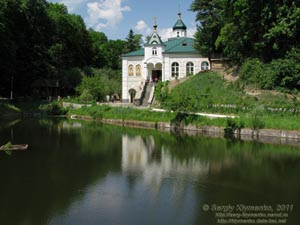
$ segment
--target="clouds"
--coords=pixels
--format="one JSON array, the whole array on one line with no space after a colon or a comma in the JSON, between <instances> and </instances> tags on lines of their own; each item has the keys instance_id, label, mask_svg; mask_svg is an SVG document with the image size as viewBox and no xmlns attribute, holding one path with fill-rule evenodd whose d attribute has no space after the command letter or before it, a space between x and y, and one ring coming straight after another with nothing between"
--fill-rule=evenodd
<instances>
[{"instance_id":1,"label":"clouds","mask_svg":"<svg viewBox=\"0 0 300 225\"><path fill-rule=\"evenodd\" d=\"M67 7L70 12L73 12L74 11L84 3L85 3L89 0L63 0L59 1L59 2L67 6Z\"/></svg>"},{"instance_id":2,"label":"clouds","mask_svg":"<svg viewBox=\"0 0 300 225\"><path fill-rule=\"evenodd\" d=\"M124 0L98 0L100 1L87 3L87 11L88 15L86 19L88 26L93 27L97 30L99 31L103 29L104 28L116 28L116 27L123 19L123 13L131 10L132 9L128 6L122 6L122 1Z\"/></svg>"},{"instance_id":3,"label":"clouds","mask_svg":"<svg viewBox=\"0 0 300 225\"><path fill-rule=\"evenodd\" d=\"M138 21L135 27L136 32L140 34L144 34L142 35L147 36L151 34L152 33L152 29L148 26L144 20L139 20L141 21Z\"/></svg>"},{"instance_id":4,"label":"clouds","mask_svg":"<svg viewBox=\"0 0 300 225\"><path fill-rule=\"evenodd\" d=\"M178 10L176 4L170 4L171 0L163 1L159 0L147 1L149 2L126 0L46 0L50 2L56 2L65 4L68 8L69 12L81 15L87 26L93 28L94 30L103 32L111 39L118 39L126 37L130 29L133 29L135 33L141 34L145 37L151 35L153 31L153 21L151 18L155 16L161 18L158 22L158 32L164 41L168 39L172 32L171 26L176 22L176 14ZM189 24L188 29L188 36L192 37L196 29L196 25L193 23L195 16L192 12L185 10L184 13L183 20ZM168 8L168 10L157 10L157 4L153 3L159 3L162 8ZM190 3L188 1L184 1L184 8L188 8Z\"/></svg>"},{"instance_id":5,"label":"clouds","mask_svg":"<svg viewBox=\"0 0 300 225\"><path fill-rule=\"evenodd\" d=\"M143 20L139 20L141 21L138 21L134 28L135 28L135 32L141 34L145 37L151 35L153 31L153 28L149 28L151 27ZM158 33L161 37L163 41L167 41L166 40L171 37L172 29L173 28L158 28Z\"/></svg>"},{"instance_id":6,"label":"clouds","mask_svg":"<svg viewBox=\"0 0 300 225\"><path fill-rule=\"evenodd\" d=\"M151 27L143 20L139 20L141 21L138 21L134 28L136 33L142 34L145 37L151 35L153 31L153 28L149 28ZM158 33L163 41L167 41L168 39L168 38L172 37L172 33L173 31L172 27L164 28L162 28L158 27ZM193 37L196 31L196 26L192 27L187 29L187 37Z\"/></svg>"},{"instance_id":7,"label":"clouds","mask_svg":"<svg viewBox=\"0 0 300 225\"><path fill-rule=\"evenodd\" d=\"M171 28L160 28L162 29L158 29L158 33L161 37L162 41L167 41L169 37L170 38L172 37L172 33L173 29Z\"/></svg>"},{"instance_id":8,"label":"clouds","mask_svg":"<svg viewBox=\"0 0 300 225\"><path fill-rule=\"evenodd\" d=\"M112 29L116 28L119 23L123 20L124 16L124 12L132 11L129 6L123 6L123 2L126 0L48 0L50 1L62 3L68 7L68 11L78 13L84 15L84 19L86 23L89 27L93 27L94 29L99 31L105 28Z\"/></svg>"}]
</instances>

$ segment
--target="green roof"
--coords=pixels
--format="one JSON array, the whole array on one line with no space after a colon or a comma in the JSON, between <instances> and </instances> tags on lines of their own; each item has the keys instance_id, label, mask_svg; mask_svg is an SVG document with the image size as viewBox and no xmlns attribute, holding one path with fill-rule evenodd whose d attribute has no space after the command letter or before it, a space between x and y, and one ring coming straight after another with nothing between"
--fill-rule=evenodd
<instances>
[{"instance_id":1,"label":"green roof","mask_svg":"<svg viewBox=\"0 0 300 225\"><path fill-rule=\"evenodd\" d=\"M195 39L183 37L185 38L172 38L170 39L166 42L164 43L166 44L165 53L189 53L198 54L198 52L194 47L194 40Z\"/></svg>"},{"instance_id":2,"label":"green roof","mask_svg":"<svg viewBox=\"0 0 300 225\"><path fill-rule=\"evenodd\" d=\"M158 34L156 30L155 30L148 41L146 45L151 45L155 44L158 45L163 45L163 41L162 41L160 36Z\"/></svg>"},{"instance_id":3,"label":"green roof","mask_svg":"<svg viewBox=\"0 0 300 225\"><path fill-rule=\"evenodd\" d=\"M144 56L144 48L141 48L141 49L127 53L122 55L122 56L126 57L130 57L133 56L131 57L136 56Z\"/></svg>"},{"instance_id":4,"label":"green roof","mask_svg":"<svg viewBox=\"0 0 300 225\"><path fill-rule=\"evenodd\" d=\"M178 15L178 19L174 26L173 27L173 31L179 29L181 29L186 30L187 28L183 21L182 21L181 17L181 13L179 11Z\"/></svg>"},{"instance_id":5,"label":"green roof","mask_svg":"<svg viewBox=\"0 0 300 225\"><path fill-rule=\"evenodd\" d=\"M165 49L164 54L177 54L184 53L195 54L199 54L199 53L194 47L194 39L190 38L182 37L184 38L172 38L167 41L163 43L165 45ZM123 55L125 57L144 56L144 48L139 49L139 50L131 52L128 53Z\"/></svg>"},{"instance_id":6,"label":"green roof","mask_svg":"<svg viewBox=\"0 0 300 225\"><path fill-rule=\"evenodd\" d=\"M181 19L178 19L174 26L173 25L173 30L180 29L184 29L185 30L188 28L186 26Z\"/></svg>"}]
</instances>

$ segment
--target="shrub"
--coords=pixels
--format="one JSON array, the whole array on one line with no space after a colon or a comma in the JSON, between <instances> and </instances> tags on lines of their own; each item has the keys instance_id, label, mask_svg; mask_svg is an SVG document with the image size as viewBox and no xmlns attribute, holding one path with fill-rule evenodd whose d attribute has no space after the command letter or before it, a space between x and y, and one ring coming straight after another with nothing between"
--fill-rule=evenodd
<instances>
[{"instance_id":1,"label":"shrub","mask_svg":"<svg viewBox=\"0 0 300 225\"><path fill-rule=\"evenodd\" d=\"M68 111L68 110L61 107L58 102L53 102L48 104L42 105L41 106L40 104L39 109L42 111L46 113L46 115L65 115Z\"/></svg>"},{"instance_id":2,"label":"shrub","mask_svg":"<svg viewBox=\"0 0 300 225\"><path fill-rule=\"evenodd\" d=\"M255 58L253 59L249 59L244 62L241 68L240 72L240 76L241 80L245 82L247 84L253 85L257 88L270 89L275 85L275 75L272 67L271 67L267 64L263 64L259 59Z\"/></svg>"},{"instance_id":3,"label":"shrub","mask_svg":"<svg viewBox=\"0 0 300 225\"><path fill-rule=\"evenodd\" d=\"M160 102L163 106L167 100L169 96L169 90L168 85L169 87L169 81L162 83L164 82L159 81L157 85L156 86L154 95L156 100Z\"/></svg>"},{"instance_id":4,"label":"shrub","mask_svg":"<svg viewBox=\"0 0 300 225\"><path fill-rule=\"evenodd\" d=\"M289 52L288 52L285 58L275 59L270 62L266 64L262 63L259 59L255 58L251 58L245 61L242 66L240 72L240 77L243 82L247 84L253 85L258 88L269 89L287 90L291 91L296 90L300 88L300 64L298 63L300 59L300 51L296 49L293 49Z\"/></svg>"},{"instance_id":5,"label":"shrub","mask_svg":"<svg viewBox=\"0 0 300 225\"><path fill-rule=\"evenodd\" d=\"M257 130L257 129L261 129L265 127L265 124L263 120L263 116L264 108L260 106L259 106L255 108L254 109L251 113L250 116L250 122L251 128Z\"/></svg>"},{"instance_id":6,"label":"shrub","mask_svg":"<svg viewBox=\"0 0 300 225\"><path fill-rule=\"evenodd\" d=\"M76 88L76 90L79 94L89 98L92 97L89 95L92 95L93 100L100 100L104 101L105 100L107 95L118 94L122 93L121 92L121 81L119 77L119 71L116 71L108 69L91 69L91 70L88 74L83 77L82 81Z\"/></svg>"},{"instance_id":7,"label":"shrub","mask_svg":"<svg viewBox=\"0 0 300 225\"><path fill-rule=\"evenodd\" d=\"M224 130L225 132L225 133L229 134L233 134L236 130L239 130L245 127L245 125L241 118L235 119L231 118L227 118L226 122L226 126Z\"/></svg>"},{"instance_id":8,"label":"shrub","mask_svg":"<svg viewBox=\"0 0 300 225\"><path fill-rule=\"evenodd\" d=\"M81 102L90 102L96 99L93 98L93 96L90 92L90 90L86 89L84 90L83 91L79 98Z\"/></svg>"}]
</instances>

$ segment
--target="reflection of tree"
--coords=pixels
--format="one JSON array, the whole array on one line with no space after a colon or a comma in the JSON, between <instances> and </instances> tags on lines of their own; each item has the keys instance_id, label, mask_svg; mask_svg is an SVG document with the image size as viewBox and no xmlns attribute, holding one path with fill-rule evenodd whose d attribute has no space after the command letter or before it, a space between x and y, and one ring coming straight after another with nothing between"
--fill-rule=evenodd
<instances>
[{"instance_id":1,"label":"reflection of tree","mask_svg":"<svg viewBox=\"0 0 300 225\"><path fill-rule=\"evenodd\" d=\"M295 171L300 171L300 160L299 153L293 154L288 153L291 147L285 146L266 145L253 142L237 142L234 144L229 142L222 151L227 152L222 163L218 164L211 164L210 173L205 183L205 188L199 186L197 189L199 201L199 206L196 224L216 224L215 214L211 212L204 212L201 207L205 204L232 205L240 204L249 205L273 205L275 210L276 204L287 203L297 205L300 203L300 183L298 175ZM299 208L289 215L288 224L299 224L300 220L298 216L300 212ZM230 157L231 163L227 162Z\"/></svg>"},{"instance_id":2,"label":"reflection of tree","mask_svg":"<svg viewBox=\"0 0 300 225\"><path fill-rule=\"evenodd\" d=\"M297 171L300 171L299 160L299 150L293 147L266 145L253 142L243 142L220 139L212 139L204 137L176 136L155 131L138 130L121 127L108 126L86 122L76 122L68 123L64 120L54 120L50 122L45 120L39 124L35 121L26 121L14 125L14 138L17 143L27 143L31 146L27 152L13 153L11 157L0 153L1 184L0 189L0 224L28 224L32 225L47 224L50 219L60 214L65 214L75 202L81 200L90 186L97 183L111 171L120 173L120 169L126 177L130 195L136 195L135 191L141 190L141 183L154 194L155 206L161 206L161 199L173 205L174 200L176 209L169 210L191 210L191 217L195 217L194 224L216 224L213 213L204 213L201 208L204 203L213 204L232 204L241 203L246 204L291 203L296 205L300 204L300 184ZM295 208L295 212L290 216L288 224L300 224L297 215L300 211ZM9 128L0 129L0 137L10 136ZM193 201L198 208L194 214L195 209L190 205L189 201Z\"/></svg>"},{"instance_id":3,"label":"reflection of tree","mask_svg":"<svg viewBox=\"0 0 300 225\"><path fill-rule=\"evenodd\" d=\"M36 121L24 122L14 128L16 142L23 143L29 143L30 147L27 152L14 153L11 157L5 157L1 153L0 162L1 179L0 192L0 218L1 224L28 224L32 225L41 224L47 224L54 214L63 214L72 203L82 198L84 191L87 187L103 177L110 171L119 170L120 160L120 152L121 144L120 139L117 135L111 136L111 132L106 133L104 129L99 125L98 128L85 126L85 129L75 129L64 130L59 128L60 124L39 126ZM101 144L104 139L111 139L110 145L105 144ZM86 138L90 135L91 139Z\"/></svg>"},{"instance_id":4,"label":"reflection of tree","mask_svg":"<svg viewBox=\"0 0 300 225\"><path fill-rule=\"evenodd\" d=\"M198 136L194 137L185 136L173 138L166 134L160 136L154 135L154 140L156 152L160 152L159 158L149 157L148 150L150 148L144 145L150 141L145 141L147 134L132 136L127 141L127 135L123 136L123 150L122 161L126 158L125 154L131 151L141 154L144 152L146 160L141 165L134 161L127 163L127 167L123 165L123 172L134 177L133 171L139 171L139 175L143 177L144 183L151 188L156 197L160 195L162 186L171 182L173 195L177 202L180 203L184 201L184 196L191 191L187 186L192 181L198 204L197 214L195 224L216 224L214 214L210 212L203 212L202 207L204 203L213 204L249 204L253 205L262 204L276 204L284 202L295 204L300 202L300 193L299 195L300 183L296 171L300 171L299 162L299 151L294 147L275 145L270 145L253 142L245 142L222 139L212 139ZM293 224L299 224L299 219L295 216L299 214L299 210L289 217ZM142 139L144 144L140 144Z\"/></svg>"}]
</instances>

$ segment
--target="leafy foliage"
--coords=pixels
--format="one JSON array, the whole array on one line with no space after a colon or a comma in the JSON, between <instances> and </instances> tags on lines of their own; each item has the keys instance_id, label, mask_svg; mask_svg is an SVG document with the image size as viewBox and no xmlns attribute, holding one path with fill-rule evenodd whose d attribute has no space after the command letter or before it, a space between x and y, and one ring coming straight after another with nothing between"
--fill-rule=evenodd
<instances>
[{"instance_id":1,"label":"leafy foliage","mask_svg":"<svg viewBox=\"0 0 300 225\"><path fill-rule=\"evenodd\" d=\"M240 72L242 81L248 84L256 86L258 88L267 89L290 90L299 90L300 86L300 67L299 63L300 55L300 51L297 49L292 49L287 55L285 58L277 59L272 60L270 63L263 64L259 59L250 59L245 62L242 67Z\"/></svg>"},{"instance_id":2,"label":"leafy foliage","mask_svg":"<svg viewBox=\"0 0 300 225\"><path fill-rule=\"evenodd\" d=\"M159 81L156 86L155 89L155 94L154 92L155 99L161 103L163 105L167 100L169 96L169 81L163 82L159 80Z\"/></svg>"},{"instance_id":3,"label":"leafy foliage","mask_svg":"<svg viewBox=\"0 0 300 225\"><path fill-rule=\"evenodd\" d=\"M52 103L40 105L39 109L48 115L65 115L68 111L67 109L63 108L62 107L59 102L52 102Z\"/></svg>"},{"instance_id":4,"label":"leafy foliage","mask_svg":"<svg viewBox=\"0 0 300 225\"><path fill-rule=\"evenodd\" d=\"M137 50L140 48L140 44L142 43L142 35L138 34L134 34L133 30L131 28L129 32L129 33L126 39L125 51L126 53L129 52Z\"/></svg>"},{"instance_id":5,"label":"leafy foliage","mask_svg":"<svg viewBox=\"0 0 300 225\"><path fill-rule=\"evenodd\" d=\"M85 75L82 80L82 81L76 88L77 92L80 94L80 98L84 101L98 100L103 101L105 100L107 95L120 94L121 92L121 82L120 78L119 71L114 71L110 69L92 69L90 75Z\"/></svg>"},{"instance_id":6,"label":"leafy foliage","mask_svg":"<svg viewBox=\"0 0 300 225\"><path fill-rule=\"evenodd\" d=\"M68 13L67 7L62 4L54 3L50 3L45 0L0 0L0 92L0 96L9 97L11 87L13 86L15 96L35 95L31 84L38 80L52 80L59 81L61 95L74 95L74 89L80 82L82 77L81 70L86 67L109 68L116 70L121 70L121 61L120 56L127 51L132 50L130 46L134 45L135 50L139 45L140 39L140 35L131 33L126 40L109 40L104 33L95 31L91 29L87 29L83 20L80 16Z\"/></svg>"},{"instance_id":7,"label":"leafy foliage","mask_svg":"<svg viewBox=\"0 0 300 225\"><path fill-rule=\"evenodd\" d=\"M293 48L300 48L298 38L300 34L300 1L264 1L238 0L234 1L220 0L194 0L190 8L198 14L196 19L199 23L198 29L196 35L196 46L201 53L210 56L217 52L222 53L231 59L241 62L250 57L258 58L264 62L269 62L274 59L283 57Z\"/></svg>"}]
</instances>

